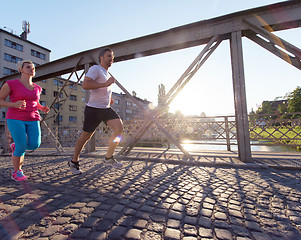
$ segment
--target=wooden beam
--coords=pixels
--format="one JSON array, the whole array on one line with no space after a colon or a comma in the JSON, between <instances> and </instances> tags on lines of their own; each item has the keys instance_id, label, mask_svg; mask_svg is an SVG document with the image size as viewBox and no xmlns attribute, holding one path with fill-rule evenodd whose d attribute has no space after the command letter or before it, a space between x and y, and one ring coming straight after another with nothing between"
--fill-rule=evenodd
<instances>
[{"instance_id":1,"label":"wooden beam","mask_svg":"<svg viewBox=\"0 0 301 240\"><path fill-rule=\"evenodd\" d=\"M249 126L247 108L245 87L245 83L243 62L242 41L242 36L240 31L231 33L230 45L231 49L231 60L233 81L234 95L235 106L236 126L239 159L244 162L250 162L251 160L250 138L249 133Z\"/></svg>"}]
</instances>

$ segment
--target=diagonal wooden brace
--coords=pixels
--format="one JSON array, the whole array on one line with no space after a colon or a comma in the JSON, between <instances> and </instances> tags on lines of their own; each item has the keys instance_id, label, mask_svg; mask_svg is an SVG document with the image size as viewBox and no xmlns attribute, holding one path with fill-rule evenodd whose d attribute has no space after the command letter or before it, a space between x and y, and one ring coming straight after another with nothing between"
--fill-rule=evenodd
<instances>
[{"instance_id":1,"label":"diagonal wooden brace","mask_svg":"<svg viewBox=\"0 0 301 240\"><path fill-rule=\"evenodd\" d=\"M188 82L197 71L209 57L216 48L220 44L221 40L217 40L219 36L214 36L209 42L184 73L171 89L168 93L166 98L162 105L156 107L156 108L144 122L144 123L140 128L136 134L136 135L132 137L119 153L121 155L125 153L129 153L134 146L134 145L146 132L149 128L151 124L155 123L166 136L186 155L192 158L189 154L173 136L169 132L165 130L163 126L157 122L157 118L165 111L167 107L172 101L175 97L182 89ZM212 46L216 41L216 43L212 48Z\"/></svg>"}]
</instances>

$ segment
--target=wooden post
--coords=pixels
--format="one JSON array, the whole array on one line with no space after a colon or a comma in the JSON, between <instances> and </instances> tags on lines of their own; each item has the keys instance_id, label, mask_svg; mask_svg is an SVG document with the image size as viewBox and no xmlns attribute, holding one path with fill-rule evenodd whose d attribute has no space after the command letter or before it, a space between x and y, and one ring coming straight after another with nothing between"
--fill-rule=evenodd
<instances>
[{"instance_id":1,"label":"wooden post","mask_svg":"<svg viewBox=\"0 0 301 240\"><path fill-rule=\"evenodd\" d=\"M230 132L228 118L227 116L224 117L225 123L225 129L226 137L227 147L227 151L231 151L230 136Z\"/></svg>"},{"instance_id":2,"label":"wooden post","mask_svg":"<svg viewBox=\"0 0 301 240\"><path fill-rule=\"evenodd\" d=\"M244 162L251 162L251 155L250 142L249 127L246 98L244 73L243 60L242 43L242 39L241 30L236 32L232 32L230 40L231 56L232 73L234 93L235 108L236 128L237 133L238 149L239 159Z\"/></svg>"}]
</instances>

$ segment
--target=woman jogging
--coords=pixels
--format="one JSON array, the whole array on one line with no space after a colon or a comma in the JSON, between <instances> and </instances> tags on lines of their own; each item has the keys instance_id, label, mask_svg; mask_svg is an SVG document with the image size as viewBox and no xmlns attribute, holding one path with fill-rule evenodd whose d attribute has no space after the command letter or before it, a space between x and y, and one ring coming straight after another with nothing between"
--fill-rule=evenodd
<instances>
[{"instance_id":1,"label":"woman jogging","mask_svg":"<svg viewBox=\"0 0 301 240\"><path fill-rule=\"evenodd\" d=\"M16 181L23 181L27 179L22 170L22 166L26 149L27 150L33 150L38 148L41 142L40 117L38 110L41 110L47 113L49 112L49 107L40 105L39 101L42 88L36 84L32 82L32 79L35 75L35 66L30 60L19 62L18 69L21 74L20 79L9 80L3 85L0 91L0 107L7 107L6 119L8 128L14 141L11 145L12 151L13 152L12 157L13 166L14 170L12 174L12 179ZM10 101L5 101L8 96Z\"/></svg>"}]
</instances>

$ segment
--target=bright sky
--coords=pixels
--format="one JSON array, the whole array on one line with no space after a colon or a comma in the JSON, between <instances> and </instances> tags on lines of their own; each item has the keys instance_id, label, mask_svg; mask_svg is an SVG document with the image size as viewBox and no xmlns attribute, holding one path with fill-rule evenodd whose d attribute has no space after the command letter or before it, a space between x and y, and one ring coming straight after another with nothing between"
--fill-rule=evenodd
<instances>
[{"instance_id":1,"label":"bright sky","mask_svg":"<svg viewBox=\"0 0 301 240\"><path fill-rule=\"evenodd\" d=\"M17 0L12 5L8 0L1 4L0 16L1 28L5 26L20 35L22 31L22 21L29 21L31 28L31 32L28 36L28 40L51 50L51 61L90 49L139 37L195 22L220 16L239 11L280 2L271 0L185 0L117 0L111 1L89 0L85 1L73 0L55 0L49 1L29 0L25 1ZM234 114L234 103L229 42L225 40L215 51L172 103L171 111L180 110L185 114L193 114L198 115L204 112L208 116ZM121 62L113 64L110 71L129 92L135 91L138 97L147 99L157 105L158 85L163 83L168 91L205 46L199 46L194 48ZM244 38L243 45L248 111L255 110L265 100L272 100L294 90L300 83L301 75L300 71L249 40ZM301 28L274 33L301 49ZM114 87L114 92L122 92L118 87Z\"/></svg>"}]
</instances>

